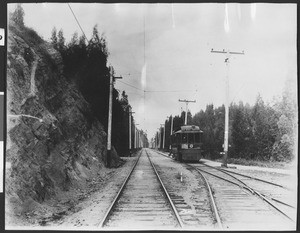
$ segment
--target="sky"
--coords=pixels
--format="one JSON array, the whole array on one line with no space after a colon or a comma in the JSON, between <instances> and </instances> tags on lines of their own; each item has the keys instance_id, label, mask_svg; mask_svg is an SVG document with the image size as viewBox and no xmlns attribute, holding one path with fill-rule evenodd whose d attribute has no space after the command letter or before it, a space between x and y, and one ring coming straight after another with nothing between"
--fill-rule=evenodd
<instances>
[{"instance_id":1,"label":"sky","mask_svg":"<svg viewBox=\"0 0 300 233\"><path fill-rule=\"evenodd\" d=\"M128 94L134 117L139 129L146 131L150 139L169 115L180 115L181 109L185 110L185 103L179 102L178 99L196 100L196 103L191 103L187 106L193 115L210 104L218 107L225 103L225 82L227 74L229 79L229 101L238 103L240 101L254 105L258 92L265 101L271 101L273 97L281 95L287 78L297 79L297 51L296 47L297 25L297 4L284 4L262 3L243 4L235 3L225 4L221 3L157 4L129 4L69 3L88 39L91 38L93 26L97 24L99 32L105 35L110 55L108 65L112 65L117 76L123 76L122 80L117 80L115 86L120 92L124 90ZM81 35L81 31L67 3L25 3L21 5L25 12L25 24L34 29L46 40L50 40L52 28L63 29L67 42L76 30ZM230 55L228 66L225 62L226 54L212 53L210 49L237 52L244 51L244 55ZM8 10L14 9L15 5L10 4Z\"/></svg>"}]
</instances>

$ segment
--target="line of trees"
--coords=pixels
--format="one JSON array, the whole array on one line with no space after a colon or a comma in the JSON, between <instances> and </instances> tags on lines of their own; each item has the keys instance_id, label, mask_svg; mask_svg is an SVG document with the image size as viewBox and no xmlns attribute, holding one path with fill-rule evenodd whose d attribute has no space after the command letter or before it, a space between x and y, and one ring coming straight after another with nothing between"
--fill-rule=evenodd
<instances>
[{"instance_id":1,"label":"line of trees","mask_svg":"<svg viewBox=\"0 0 300 233\"><path fill-rule=\"evenodd\" d=\"M272 105L269 103L265 103L260 95L258 95L255 104L251 106L242 102L236 103L232 103L229 108L229 153L231 158L241 158L268 161L290 161L295 158L296 154L297 132L297 107L295 95L288 91L284 91L283 95L281 99L274 100ZM203 137L203 148L205 156L212 159L220 158L220 152L223 151L224 133L224 127L225 109L224 105L216 108L212 104L208 104L205 110L201 110L194 115L188 114L188 124L198 125L204 132ZM166 134L165 147L162 149L162 142L160 149L169 150L170 140L171 117L165 121L166 129ZM184 124L184 111L180 116L174 116L174 131ZM163 129L162 127L160 137L161 143L163 139Z\"/></svg>"},{"instance_id":2,"label":"line of trees","mask_svg":"<svg viewBox=\"0 0 300 233\"><path fill-rule=\"evenodd\" d=\"M84 35L78 36L77 32L74 33L69 43L67 43L62 29L57 32L56 28L53 28L51 35L51 42L54 48L58 50L62 55L64 66L64 73L68 80L76 84L86 100L89 102L94 114L103 125L107 133L108 112L109 90L109 78L110 74L107 65L107 61L109 54L107 47L106 39L104 35L99 35L99 33L96 24L93 29L93 33L91 39L88 41ZM129 154L129 112L131 108L127 95L124 90L120 95L119 91L114 88L113 90L112 129L112 144L120 156L125 156ZM134 119L135 118L131 117L132 126L131 139L132 144L130 148L134 148L134 138L135 134ZM141 134L146 142L147 142L146 134L141 130ZM114 74L114 70L112 70L113 76Z\"/></svg>"}]
</instances>

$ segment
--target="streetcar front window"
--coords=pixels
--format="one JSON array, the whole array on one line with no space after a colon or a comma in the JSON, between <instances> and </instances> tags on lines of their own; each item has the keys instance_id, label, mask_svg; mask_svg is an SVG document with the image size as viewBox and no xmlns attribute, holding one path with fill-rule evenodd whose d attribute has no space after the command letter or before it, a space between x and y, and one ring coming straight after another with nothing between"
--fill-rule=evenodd
<instances>
[{"instance_id":1,"label":"streetcar front window","mask_svg":"<svg viewBox=\"0 0 300 233\"><path fill-rule=\"evenodd\" d=\"M195 133L195 143L200 143L200 133Z\"/></svg>"},{"instance_id":2,"label":"streetcar front window","mask_svg":"<svg viewBox=\"0 0 300 233\"><path fill-rule=\"evenodd\" d=\"M189 133L188 136L188 143L193 144L194 142L194 133Z\"/></svg>"}]
</instances>

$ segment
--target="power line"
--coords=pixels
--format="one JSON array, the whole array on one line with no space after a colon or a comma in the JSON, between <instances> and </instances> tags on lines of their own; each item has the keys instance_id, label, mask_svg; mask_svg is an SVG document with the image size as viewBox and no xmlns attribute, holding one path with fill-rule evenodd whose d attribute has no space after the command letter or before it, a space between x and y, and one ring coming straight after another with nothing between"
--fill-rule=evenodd
<instances>
[{"instance_id":1,"label":"power line","mask_svg":"<svg viewBox=\"0 0 300 233\"><path fill-rule=\"evenodd\" d=\"M123 81L118 80L118 82L120 82L126 85L141 91L148 93L155 93L160 92L164 93L171 92L193 92L198 90L154 90L152 91L148 90L144 90L137 87L133 85L127 83Z\"/></svg>"},{"instance_id":2,"label":"power line","mask_svg":"<svg viewBox=\"0 0 300 233\"><path fill-rule=\"evenodd\" d=\"M165 90L167 91L161 90L155 90L153 91L144 91L146 92L150 93L148 92L152 93L151 92L157 93L155 92L160 92L164 93L169 92L193 92L198 90Z\"/></svg>"},{"instance_id":3,"label":"power line","mask_svg":"<svg viewBox=\"0 0 300 233\"><path fill-rule=\"evenodd\" d=\"M80 24L76 16L71 7L69 3L66 4L70 7L69 8L71 11L75 19L83 34L88 44L88 42L89 42Z\"/></svg>"},{"instance_id":4,"label":"power line","mask_svg":"<svg viewBox=\"0 0 300 233\"><path fill-rule=\"evenodd\" d=\"M137 87L122 81L118 80L118 82L120 82L126 85L141 91L145 91Z\"/></svg>"}]
</instances>

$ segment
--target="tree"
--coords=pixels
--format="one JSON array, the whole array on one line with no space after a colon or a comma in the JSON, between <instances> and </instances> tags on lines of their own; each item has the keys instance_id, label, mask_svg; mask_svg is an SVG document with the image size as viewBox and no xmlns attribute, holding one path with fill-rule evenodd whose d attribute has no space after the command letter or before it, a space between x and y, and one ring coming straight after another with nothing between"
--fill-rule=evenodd
<instances>
[{"instance_id":1,"label":"tree","mask_svg":"<svg viewBox=\"0 0 300 233\"><path fill-rule=\"evenodd\" d=\"M271 156L272 152L273 144L275 143L276 135L276 121L274 109L269 106L265 104L260 95L258 95L256 102L252 110L251 119L252 130L253 134L252 143L252 158L263 160L269 160Z\"/></svg>"},{"instance_id":2,"label":"tree","mask_svg":"<svg viewBox=\"0 0 300 233\"><path fill-rule=\"evenodd\" d=\"M64 52L65 48L65 39L63 34L63 30L61 28L58 33L58 34L57 38L58 36L57 46L58 50L62 53Z\"/></svg>"},{"instance_id":3,"label":"tree","mask_svg":"<svg viewBox=\"0 0 300 233\"><path fill-rule=\"evenodd\" d=\"M74 46L78 45L79 41L78 38L78 34L76 31L72 36L70 43L71 44L68 46L72 47L70 46Z\"/></svg>"},{"instance_id":4,"label":"tree","mask_svg":"<svg viewBox=\"0 0 300 233\"><path fill-rule=\"evenodd\" d=\"M82 48L86 48L86 40L84 35L81 35L79 39L79 47Z\"/></svg>"},{"instance_id":5,"label":"tree","mask_svg":"<svg viewBox=\"0 0 300 233\"><path fill-rule=\"evenodd\" d=\"M57 31L55 26L52 30L51 35L51 43L55 49L57 49L57 45L58 41L57 36Z\"/></svg>"},{"instance_id":6,"label":"tree","mask_svg":"<svg viewBox=\"0 0 300 233\"><path fill-rule=\"evenodd\" d=\"M99 33L97 28L97 24L96 24L93 29L93 32L92 37L89 42L88 49L91 51L99 51L99 50L106 56L108 56L108 52L106 44L106 40L103 33L100 38Z\"/></svg>"},{"instance_id":7,"label":"tree","mask_svg":"<svg viewBox=\"0 0 300 233\"><path fill-rule=\"evenodd\" d=\"M297 142L298 126L297 121L298 117L297 110L297 104L296 95L297 97L296 86L297 86L296 81L297 79L290 74L288 75L292 76L288 78L285 84L284 91L281 100L276 101L274 108L276 109L278 117L277 125L278 127L278 131L276 141L273 146L272 156L276 160L285 160L289 161L295 158L297 147L296 149Z\"/></svg>"},{"instance_id":8,"label":"tree","mask_svg":"<svg viewBox=\"0 0 300 233\"><path fill-rule=\"evenodd\" d=\"M239 105L232 105L230 109L230 111L232 114L232 126L231 130L232 146L232 150L231 157L247 157L249 153L248 152L248 142L251 136L251 131L249 123L248 116L245 110L244 106L242 102L240 102Z\"/></svg>"},{"instance_id":9,"label":"tree","mask_svg":"<svg viewBox=\"0 0 300 233\"><path fill-rule=\"evenodd\" d=\"M17 24L21 27L24 27L24 16L25 14L23 9L21 5L22 4L17 4L15 11L11 14L11 19Z\"/></svg>"},{"instance_id":10,"label":"tree","mask_svg":"<svg viewBox=\"0 0 300 233\"><path fill-rule=\"evenodd\" d=\"M108 108L110 77L110 71L114 76L114 69L110 70L107 66L107 62L108 54L106 46L106 41L103 34L100 38L97 25L93 28L93 34L91 39L86 45L86 39L84 35L81 35L78 39L78 35L75 31L69 43L66 44L62 29L57 33L57 44L58 50L62 55L64 66L64 73L69 81L73 81L78 85L79 89L83 96L90 105L94 115L102 124L107 132L108 114ZM129 153L129 107L130 107L127 95L124 90L120 96L119 92L114 87L113 92L113 107L112 111L113 116L112 121L112 143L119 155L123 156ZM134 119L131 115L132 128L131 139L132 144L131 148L133 148L134 138ZM146 135L144 132L143 137L146 144ZM54 31L52 34L56 34Z\"/></svg>"}]
</instances>

